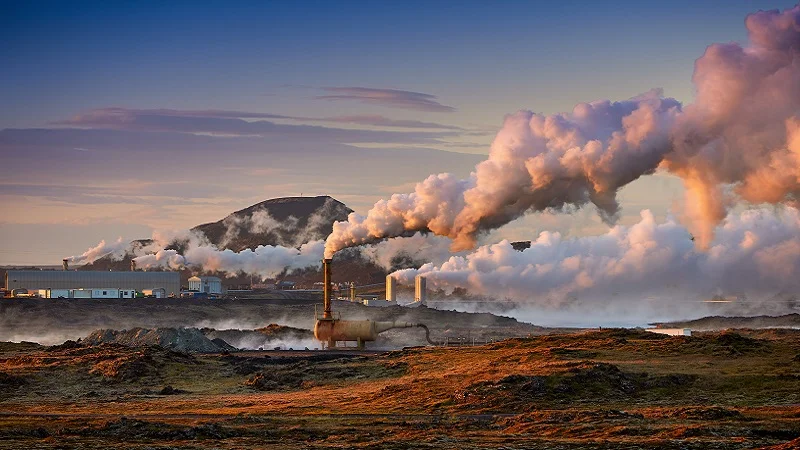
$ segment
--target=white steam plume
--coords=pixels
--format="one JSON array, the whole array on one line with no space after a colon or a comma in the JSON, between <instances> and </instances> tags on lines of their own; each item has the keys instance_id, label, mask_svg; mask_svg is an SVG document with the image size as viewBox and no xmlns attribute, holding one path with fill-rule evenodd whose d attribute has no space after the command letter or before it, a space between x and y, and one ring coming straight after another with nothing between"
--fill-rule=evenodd
<instances>
[{"instance_id":1,"label":"white steam plume","mask_svg":"<svg viewBox=\"0 0 800 450\"><path fill-rule=\"evenodd\" d=\"M400 237L388 239L372 245L365 246L359 250L362 256L379 266L387 270L391 269L396 258L406 258L411 261L428 262L435 264L443 263L454 254L449 250L451 242L448 238L427 233L417 233L408 237Z\"/></svg>"},{"instance_id":2,"label":"white steam plume","mask_svg":"<svg viewBox=\"0 0 800 450\"><path fill-rule=\"evenodd\" d=\"M85 264L91 263L100 258L108 255L114 260L118 261L124 258L126 252L130 246L129 242L124 242L121 236L115 241L108 243L105 240L101 240L97 245L86 250L83 254L72 256L66 258L70 263Z\"/></svg>"},{"instance_id":3,"label":"white steam plume","mask_svg":"<svg viewBox=\"0 0 800 450\"><path fill-rule=\"evenodd\" d=\"M221 250L212 244L190 245L183 254L171 249L161 249L156 253L135 258L138 267L145 269L157 267L176 269L186 266L197 266L206 271L218 271L233 275L241 273L261 276L262 278L275 276L286 270L305 268L319 265L324 251L324 241L320 240L304 244L299 248L265 245L260 245L253 250L247 249L237 252L227 249Z\"/></svg>"},{"instance_id":4,"label":"white steam plume","mask_svg":"<svg viewBox=\"0 0 800 450\"><path fill-rule=\"evenodd\" d=\"M431 175L408 194L397 194L376 203L366 216L351 214L346 222L337 222L326 243L326 257L343 248L425 229L453 239L452 250L473 249L478 234L501 226L530 212L595 204L606 223L614 223L618 214L617 189L661 167L683 178L688 190L684 216L702 249L711 244L714 229L736 201L794 204L800 189L800 51L800 5L782 12L774 11L753 13L745 20L751 43L746 48L734 43L712 45L696 63L693 80L697 89L696 102L682 110L679 103L656 90L622 102L600 101L578 104L572 112L547 116L524 111L508 116L492 145L488 159L478 164L469 178L461 180L450 174Z\"/></svg>"},{"instance_id":5,"label":"white steam plume","mask_svg":"<svg viewBox=\"0 0 800 450\"><path fill-rule=\"evenodd\" d=\"M418 269L406 269L394 273L401 284L412 284L415 275L426 275L429 286L447 291L462 287L472 294L512 300L533 306L562 308L574 303L596 305L627 298L637 305L647 296L676 300L682 296L693 301L717 295L747 296L752 301L780 294L800 292L800 280L795 276L800 270L800 210L790 207L776 209L755 209L727 216L717 229L708 251L702 252L695 248L688 230L671 219L659 224L649 211L643 211L641 221L631 227L617 226L604 235L565 239L558 233L544 232L525 251L515 251L508 241L480 247L466 256L454 256L442 264L426 264Z\"/></svg>"}]
</instances>

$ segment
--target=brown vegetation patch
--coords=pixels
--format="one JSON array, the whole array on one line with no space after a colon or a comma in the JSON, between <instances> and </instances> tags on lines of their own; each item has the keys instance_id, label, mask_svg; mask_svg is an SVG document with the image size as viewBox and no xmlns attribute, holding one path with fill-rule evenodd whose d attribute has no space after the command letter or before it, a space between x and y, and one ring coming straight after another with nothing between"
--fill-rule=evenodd
<instances>
[{"instance_id":1,"label":"brown vegetation patch","mask_svg":"<svg viewBox=\"0 0 800 450\"><path fill-rule=\"evenodd\" d=\"M12 375L4 372L0 372L0 392L9 392L17 389L27 384L27 380L23 377Z\"/></svg>"},{"instance_id":2,"label":"brown vegetation patch","mask_svg":"<svg viewBox=\"0 0 800 450\"><path fill-rule=\"evenodd\" d=\"M270 367L270 370L256 373L245 381L245 385L261 391L268 391L289 390L345 381L354 382L403 376L408 368L406 364L401 362L393 363L379 363L366 358L354 358L346 361L341 359L324 362L317 362L305 360L281 366Z\"/></svg>"},{"instance_id":3,"label":"brown vegetation patch","mask_svg":"<svg viewBox=\"0 0 800 450\"><path fill-rule=\"evenodd\" d=\"M549 375L527 375L515 374L506 376L494 382L482 382L471 385L459 395L455 396L457 400L466 403L478 403L502 410L529 410L541 402L552 403L604 403L634 398L650 391L676 388L692 384L698 377L694 375L676 374L654 376L643 372L639 373L624 372L612 364L587 362L562 372Z\"/></svg>"},{"instance_id":4,"label":"brown vegetation patch","mask_svg":"<svg viewBox=\"0 0 800 450\"><path fill-rule=\"evenodd\" d=\"M740 420L744 418L741 412L734 409L714 406L712 407L692 407L682 408L666 411L662 417L687 420L706 420L710 421L729 420Z\"/></svg>"}]
</instances>

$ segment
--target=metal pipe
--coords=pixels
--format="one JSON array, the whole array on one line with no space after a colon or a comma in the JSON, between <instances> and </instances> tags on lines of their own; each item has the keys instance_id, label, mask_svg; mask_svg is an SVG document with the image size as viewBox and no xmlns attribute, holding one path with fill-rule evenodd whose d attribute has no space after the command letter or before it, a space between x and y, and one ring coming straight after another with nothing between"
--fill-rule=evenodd
<instances>
[{"instance_id":1,"label":"metal pipe","mask_svg":"<svg viewBox=\"0 0 800 450\"><path fill-rule=\"evenodd\" d=\"M332 259L323 259L323 276L324 278L323 283L324 283L323 290L324 302L323 319L332 319L331 302L331 271Z\"/></svg>"}]
</instances>

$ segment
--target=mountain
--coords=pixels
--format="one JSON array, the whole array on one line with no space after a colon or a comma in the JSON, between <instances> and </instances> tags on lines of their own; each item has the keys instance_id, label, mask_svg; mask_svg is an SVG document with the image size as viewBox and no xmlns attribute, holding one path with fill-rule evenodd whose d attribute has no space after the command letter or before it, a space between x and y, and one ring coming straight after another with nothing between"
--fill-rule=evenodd
<instances>
[{"instance_id":1,"label":"mountain","mask_svg":"<svg viewBox=\"0 0 800 450\"><path fill-rule=\"evenodd\" d=\"M259 245L279 245L287 247L297 247L309 241L324 239L331 233L333 222L347 220L347 216L353 211L344 204L328 196L315 197L286 197L267 200L230 214L221 220L196 226L191 230L201 232L208 240L219 248L227 248L237 252L247 248L253 249Z\"/></svg>"},{"instance_id":2,"label":"mountain","mask_svg":"<svg viewBox=\"0 0 800 450\"><path fill-rule=\"evenodd\" d=\"M331 233L334 221L346 220L352 210L343 203L329 196L311 197L289 197L270 199L232 213L218 221L196 226L191 230L202 234L211 243L222 249L227 248L238 252L247 248L253 249L260 245L276 245L296 247L309 241L324 239ZM363 258L358 251L348 249L337 253L335 259L336 269L333 281L355 281L358 285L380 282L385 278L386 270ZM77 268L77 270L129 270L133 258L153 242L149 239L133 240L124 255L107 255ZM308 268L278 277L283 279L310 286L321 278L320 268ZM216 273L207 273L221 277L224 284L230 288L246 287L257 280L247 275L233 276ZM198 273L188 268L181 271L182 284L186 286L186 279ZM185 242L176 241L168 247L183 251ZM398 263L397 268L404 268L411 265Z\"/></svg>"}]
</instances>

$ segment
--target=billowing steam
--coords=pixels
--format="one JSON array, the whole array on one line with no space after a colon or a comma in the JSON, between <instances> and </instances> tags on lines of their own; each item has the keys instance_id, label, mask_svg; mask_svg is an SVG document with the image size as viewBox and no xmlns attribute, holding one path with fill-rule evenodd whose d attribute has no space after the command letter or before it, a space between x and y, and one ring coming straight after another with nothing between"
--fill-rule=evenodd
<instances>
[{"instance_id":1,"label":"billowing steam","mask_svg":"<svg viewBox=\"0 0 800 450\"><path fill-rule=\"evenodd\" d=\"M707 251L697 250L687 229L671 218L660 224L649 211L642 211L640 222L630 227L616 226L604 235L565 239L558 233L544 232L524 251L515 251L507 241L480 247L466 256L454 256L440 265L426 264L419 268L398 271L393 274L401 283L412 284L416 274L427 276L429 287L450 291L461 287L473 294L499 299L505 298L532 305L562 307L575 303L601 304L605 301L627 299L640 304L647 296L679 299L682 294L692 301L719 295L755 300L770 295L800 291L800 280L795 276L800 270L800 211L792 207L775 209L756 209L728 215L716 229L715 237Z\"/></svg>"},{"instance_id":2,"label":"billowing steam","mask_svg":"<svg viewBox=\"0 0 800 450\"><path fill-rule=\"evenodd\" d=\"M298 248L266 245L261 245L253 249L246 249L239 252L235 252L229 249L220 249L211 244L190 245L182 255L175 249L162 249L154 254L146 255L135 258L138 267L144 269L159 267L173 269L179 269L186 266L201 268L205 271L217 271L232 275L243 273L261 276L263 278L276 276L285 270L290 270L320 265L324 249L324 241L318 240L304 244Z\"/></svg>"},{"instance_id":3,"label":"billowing steam","mask_svg":"<svg viewBox=\"0 0 800 450\"><path fill-rule=\"evenodd\" d=\"M337 222L326 243L326 257L343 248L401 235L409 231L427 230L453 239L452 250L473 249L479 234L499 227L530 212L571 208L593 203L607 223L613 223L618 216L617 189L660 168L682 177L688 190L684 218L702 249L711 244L715 227L738 200L754 203L793 204L800 189L800 6L783 12L775 11L753 13L745 20L751 44L745 48L735 43L711 45L696 62L693 80L697 90L696 102L682 109L676 100L663 97L658 89L622 102L601 101L579 104L569 113L546 116L523 110L507 117L492 145L488 159L478 164L469 178L460 179L448 173L433 175L418 184L412 194L397 194L376 203L366 216L351 214L346 222Z\"/></svg>"},{"instance_id":4,"label":"billowing steam","mask_svg":"<svg viewBox=\"0 0 800 450\"><path fill-rule=\"evenodd\" d=\"M443 263L454 254L449 249L451 242L448 238L427 233L416 233L411 236L388 239L372 245L367 245L359 248L361 256L389 271L398 262L420 265L427 262L435 264Z\"/></svg>"},{"instance_id":5,"label":"billowing steam","mask_svg":"<svg viewBox=\"0 0 800 450\"><path fill-rule=\"evenodd\" d=\"M130 245L128 242L123 241L122 237L120 237L115 241L108 243L104 240L102 240L94 247L89 248L83 254L72 256L65 258L71 263L86 264L91 263L100 258L108 255L114 260L119 260L123 259Z\"/></svg>"}]
</instances>

